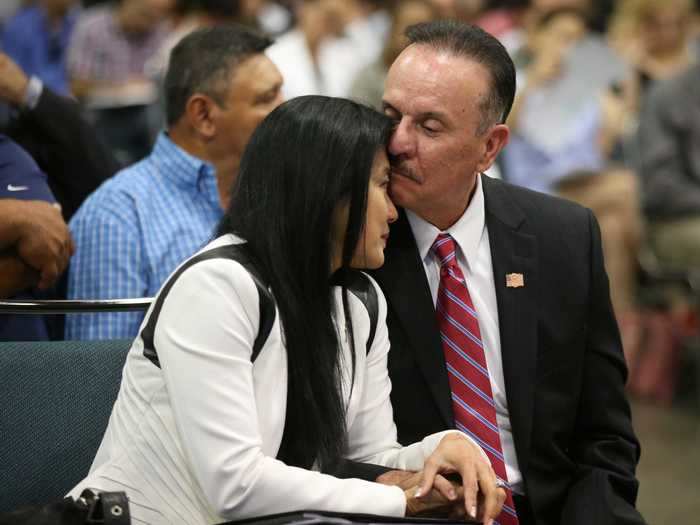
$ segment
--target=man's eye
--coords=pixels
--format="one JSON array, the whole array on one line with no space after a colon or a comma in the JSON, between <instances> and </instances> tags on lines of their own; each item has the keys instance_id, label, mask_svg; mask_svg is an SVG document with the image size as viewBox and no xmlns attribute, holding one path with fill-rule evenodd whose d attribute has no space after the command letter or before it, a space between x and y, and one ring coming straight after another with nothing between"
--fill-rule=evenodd
<instances>
[{"instance_id":1,"label":"man's eye","mask_svg":"<svg viewBox=\"0 0 700 525\"><path fill-rule=\"evenodd\" d=\"M270 92L265 94L258 97L256 101L259 104L268 104L274 101L277 97L277 92Z\"/></svg>"}]
</instances>

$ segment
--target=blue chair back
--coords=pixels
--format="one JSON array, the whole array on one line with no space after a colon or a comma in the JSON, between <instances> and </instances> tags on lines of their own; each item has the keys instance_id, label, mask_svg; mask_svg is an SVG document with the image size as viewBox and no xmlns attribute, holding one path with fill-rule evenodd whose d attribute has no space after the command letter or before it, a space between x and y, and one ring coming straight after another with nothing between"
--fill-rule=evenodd
<instances>
[{"instance_id":1,"label":"blue chair back","mask_svg":"<svg viewBox=\"0 0 700 525\"><path fill-rule=\"evenodd\" d=\"M14 342L0 344L0 513L13 510L24 505L41 504L60 499L87 474L105 430L120 384L122 371L131 340L106 341Z\"/></svg>"}]
</instances>

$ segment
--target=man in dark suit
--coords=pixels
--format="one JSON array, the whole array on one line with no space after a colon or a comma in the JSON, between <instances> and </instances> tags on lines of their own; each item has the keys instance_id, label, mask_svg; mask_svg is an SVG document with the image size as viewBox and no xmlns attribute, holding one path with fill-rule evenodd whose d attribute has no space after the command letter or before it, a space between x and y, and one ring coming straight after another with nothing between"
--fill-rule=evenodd
<instances>
[{"instance_id":1,"label":"man in dark suit","mask_svg":"<svg viewBox=\"0 0 700 525\"><path fill-rule=\"evenodd\" d=\"M7 55L0 51L0 111L4 102L9 104L13 111L5 133L29 153L42 171L46 173L51 190L60 204L64 218L67 222L91 192L120 168L108 147L97 136L91 124L86 120L77 102L54 92L34 76L29 76Z\"/></svg>"},{"instance_id":2,"label":"man in dark suit","mask_svg":"<svg viewBox=\"0 0 700 525\"><path fill-rule=\"evenodd\" d=\"M411 43L390 68L384 93L384 112L397 122L389 148L392 159L391 195L401 210L399 219L392 227L384 267L374 274L386 295L391 345L389 370L393 385L392 398L400 442L407 444L446 428L458 428L471 436L488 455L496 475L508 484L509 495L498 521L502 524L635 524L644 522L634 507L638 484L634 476L640 450L631 425L629 407L623 392L626 370L615 320L611 309L598 226L590 211L572 203L518 188L482 175L508 141L509 131L504 123L513 101L515 86L514 66L500 42L480 29L451 22L435 22L411 27L406 35Z\"/></svg>"}]
</instances>

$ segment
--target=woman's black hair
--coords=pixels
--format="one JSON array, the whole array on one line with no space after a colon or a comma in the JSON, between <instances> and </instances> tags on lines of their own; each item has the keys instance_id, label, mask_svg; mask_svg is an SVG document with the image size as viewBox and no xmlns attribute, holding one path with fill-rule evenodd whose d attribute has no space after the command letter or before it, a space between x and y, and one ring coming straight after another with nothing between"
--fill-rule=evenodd
<instances>
[{"instance_id":1,"label":"woman's black hair","mask_svg":"<svg viewBox=\"0 0 700 525\"><path fill-rule=\"evenodd\" d=\"M316 460L323 470L330 471L344 453L346 444L345 408L341 388L341 367L340 336L333 321L336 316L331 284L331 264L334 247L333 228L337 208L347 206L348 218L342 255L342 269L347 269L364 228L370 172L377 152L387 146L392 127L390 119L369 108L348 100L318 96L306 96L293 99L276 108L255 130L244 153L228 209L218 229L218 235L233 233L245 239L275 297L281 319L288 358L288 390L284 438L277 457L287 464L309 468ZM346 288L342 289L347 335L354 351Z\"/></svg>"}]
</instances>

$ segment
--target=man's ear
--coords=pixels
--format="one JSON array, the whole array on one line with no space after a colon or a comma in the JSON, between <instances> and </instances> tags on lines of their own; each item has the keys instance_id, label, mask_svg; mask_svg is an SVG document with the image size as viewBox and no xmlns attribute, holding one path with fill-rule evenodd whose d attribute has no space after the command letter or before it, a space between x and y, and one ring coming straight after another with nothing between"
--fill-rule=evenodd
<instances>
[{"instance_id":1,"label":"man's ear","mask_svg":"<svg viewBox=\"0 0 700 525\"><path fill-rule=\"evenodd\" d=\"M497 124L486 132L483 155L476 169L480 172L484 172L493 164L498 154L505 146L509 139L510 132L508 127L504 124Z\"/></svg>"},{"instance_id":2,"label":"man's ear","mask_svg":"<svg viewBox=\"0 0 700 525\"><path fill-rule=\"evenodd\" d=\"M212 139L216 133L216 114L218 107L212 98L206 95L199 93L195 93L188 99L185 110L185 116L190 126L205 139Z\"/></svg>"}]
</instances>

